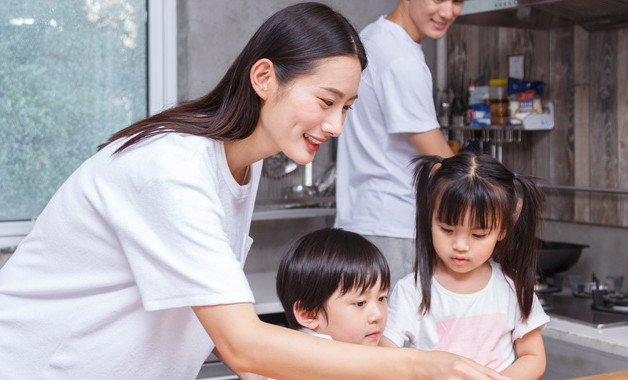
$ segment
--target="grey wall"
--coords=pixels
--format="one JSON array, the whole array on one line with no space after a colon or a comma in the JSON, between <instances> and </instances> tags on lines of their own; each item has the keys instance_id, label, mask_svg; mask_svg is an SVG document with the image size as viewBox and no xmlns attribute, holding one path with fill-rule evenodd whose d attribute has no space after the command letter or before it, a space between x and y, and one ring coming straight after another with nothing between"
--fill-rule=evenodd
<instances>
[{"instance_id":1,"label":"grey wall","mask_svg":"<svg viewBox=\"0 0 628 380\"><path fill-rule=\"evenodd\" d=\"M178 0L179 86L179 99L185 100L197 97L207 92L217 83L233 60L261 24L271 15L283 7L300 2L295 0ZM381 15L389 13L395 6L398 0L321 0L321 2L329 5L347 17L358 31Z\"/></svg>"}]
</instances>

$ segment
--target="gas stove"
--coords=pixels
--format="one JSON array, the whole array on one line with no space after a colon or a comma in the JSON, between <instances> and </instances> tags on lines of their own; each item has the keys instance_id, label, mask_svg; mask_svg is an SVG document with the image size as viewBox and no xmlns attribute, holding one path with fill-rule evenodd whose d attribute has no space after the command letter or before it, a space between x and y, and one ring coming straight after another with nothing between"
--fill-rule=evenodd
<instances>
[{"instance_id":1,"label":"gas stove","mask_svg":"<svg viewBox=\"0 0 628 380\"><path fill-rule=\"evenodd\" d=\"M594 327L599 328L628 325L628 294L622 292L623 276L607 276L606 278L613 282L612 288L601 281L594 273L589 282L583 282L584 276L580 275L568 275L569 290L563 290L563 277L559 275L549 277L537 282L537 292L545 311L551 316L552 315Z\"/></svg>"}]
</instances>

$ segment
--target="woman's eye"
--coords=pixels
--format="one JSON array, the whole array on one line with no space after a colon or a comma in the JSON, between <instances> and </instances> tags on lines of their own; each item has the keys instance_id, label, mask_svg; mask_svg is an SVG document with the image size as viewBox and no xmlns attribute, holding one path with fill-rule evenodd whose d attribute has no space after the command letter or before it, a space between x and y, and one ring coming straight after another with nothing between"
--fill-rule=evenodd
<instances>
[{"instance_id":1,"label":"woman's eye","mask_svg":"<svg viewBox=\"0 0 628 380\"><path fill-rule=\"evenodd\" d=\"M381 302L386 302L388 297L386 296L382 296L377 299Z\"/></svg>"},{"instance_id":2,"label":"woman's eye","mask_svg":"<svg viewBox=\"0 0 628 380\"><path fill-rule=\"evenodd\" d=\"M347 105L342 107L344 108L343 109L347 111L353 108L351 107L353 106Z\"/></svg>"},{"instance_id":3,"label":"woman's eye","mask_svg":"<svg viewBox=\"0 0 628 380\"><path fill-rule=\"evenodd\" d=\"M355 306L361 307L365 305L367 303L364 301L360 301L355 303L357 305Z\"/></svg>"},{"instance_id":4,"label":"woman's eye","mask_svg":"<svg viewBox=\"0 0 628 380\"><path fill-rule=\"evenodd\" d=\"M333 102L329 100L323 99L319 99L327 106L333 106Z\"/></svg>"}]
</instances>

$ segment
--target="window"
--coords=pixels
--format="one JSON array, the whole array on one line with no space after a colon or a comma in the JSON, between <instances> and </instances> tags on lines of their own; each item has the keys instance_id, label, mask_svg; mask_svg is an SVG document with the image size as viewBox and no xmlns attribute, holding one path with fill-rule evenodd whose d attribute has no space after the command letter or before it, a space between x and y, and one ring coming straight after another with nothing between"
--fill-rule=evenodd
<instances>
[{"instance_id":1,"label":"window","mask_svg":"<svg viewBox=\"0 0 628 380\"><path fill-rule=\"evenodd\" d=\"M96 152L96 148L114 132L176 101L176 2L171 0L85 0L32 2L20 0L6 0L3 4L0 28L0 101L0 221L14 221L10 223L0 223L0 246L5 244L1 237L28 232L16 227L16 221L35 219L59 186L84 160Z\"/></svg>"}]
</instances>

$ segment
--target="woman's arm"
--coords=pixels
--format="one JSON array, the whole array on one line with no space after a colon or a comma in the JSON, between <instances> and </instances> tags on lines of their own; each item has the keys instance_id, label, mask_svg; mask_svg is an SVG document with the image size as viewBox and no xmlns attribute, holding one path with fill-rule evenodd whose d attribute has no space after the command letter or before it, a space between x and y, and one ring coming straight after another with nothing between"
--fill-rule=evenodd
<instances>
[{"instance_id":1,"label":"woman's arm","mask_svg":"<svg viewBox=\"0 0 628 380\"><path fill-rule=\"evenodd\" d=\"M277 379L386 379L394 378L407 379L501 379L505 379L495 372L472 361L445 352L427 352L404 348L371 347L321 339L289 329L265 323L259 320L252 304L248 303L195 307L194 311L229 366L239 372L251 372Z\"/></svg>"},{"instance_id":2,"label":"woman's arm","mask_svg":"<svg viewBox=\"0 0 628 380\"><path fill-rule=\"evenodd\" d=\"M537 328L515 341L515 348L518 359L501 373L517 380L522 379L539 379L545 371L546 365L546 357L541 332L541 328Z\"/></svg>"},{"instance_id":3,"label":"woman's arm","mask_svg":"<svg viewBox=\"0 0 628 380\"><path fill-rule=\"evenodd\" d=\"M224 360L222 356L217 348L215 348L214 347L213 354L236 374L240 380L264 380L268 379L264 376L259 375L247 372L237 372L235 371L231 368L229 366Z\"/></svg>"},{"instance_id":4,"label":"woman's arm","mask_svg":"<svg viewBox=\"0 0 628 380\"><path fill-rule=\"evenodd\" d=\"M384 347L392 347L397 348L400 346L398 346L391 340L385 336L382 336L378 344L379 346Z\"/></svg>"}]
</instances>

